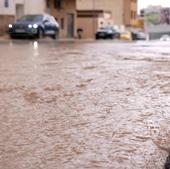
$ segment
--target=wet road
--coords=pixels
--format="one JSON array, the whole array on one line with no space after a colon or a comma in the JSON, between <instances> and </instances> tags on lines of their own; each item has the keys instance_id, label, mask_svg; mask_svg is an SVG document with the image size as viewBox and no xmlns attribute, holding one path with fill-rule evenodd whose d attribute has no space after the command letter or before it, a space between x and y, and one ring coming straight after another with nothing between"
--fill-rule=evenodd
<instances>
[{"instance_id":1,"label":"wet road","mask_svg":"<svg viewBox=\"0 0 170 169\"><path fill-rule=\"evenodd\" d=\"M42 43L22 41L15 41L15 42L0 43L0 169L83 169L87 168L92 169L162 169L170 147L170 51L168 43L151 42L129 43L97 42L68 42L58 43L54 42Z\"/></svg>"}]
</instances>

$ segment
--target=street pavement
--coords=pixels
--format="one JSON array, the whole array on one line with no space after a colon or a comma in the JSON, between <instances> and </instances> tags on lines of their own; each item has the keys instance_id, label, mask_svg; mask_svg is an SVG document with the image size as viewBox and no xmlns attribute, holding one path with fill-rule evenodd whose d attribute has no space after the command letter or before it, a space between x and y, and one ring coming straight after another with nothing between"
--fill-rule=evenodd
<instances>
[{"instance_id":1,"label":"street pavement","mask_svg":"<svg viewBox=\"0 0 170 169\"><path fill-rule=\"evenodd\" d=\"M0 42L0 169L83 169L87 168L92 169L162 169L170 150L170 57L169 42L150 41L125 43L109 41L65 41L61 42L49 40L40 41L20 40L9 40Z\"/></svg>"}]
</instances>

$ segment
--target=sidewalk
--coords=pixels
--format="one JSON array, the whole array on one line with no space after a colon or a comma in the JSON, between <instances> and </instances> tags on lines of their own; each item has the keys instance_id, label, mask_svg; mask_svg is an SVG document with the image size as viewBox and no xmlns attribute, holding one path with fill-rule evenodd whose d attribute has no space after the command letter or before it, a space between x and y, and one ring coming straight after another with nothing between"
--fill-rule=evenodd
<instances>
[{"instance_id":1,"label":"sidewalk","mask_svg":"<svg viewBox=\"0 0 170 169\"><path fill-rule=\"evenodd\" d=\"M6 41L10 40L10 36L9 38L8 34L0 34L0 42L5 41Z\"/></svg>"},{"instance_id":2,"label":"sidewalk","mask_svg":"<svg viewBox=\"0 0 170 169\"><path fill-rule=\"evenodd\" d=\"M47 42L52 42L50 41L55 42L55 41L60 42L78 42L76 41L81 42L92 42L96 40L93 39L84 39L70 38L72 39L68 38L60 38L56 40L52 40L51 38L47 37L46 37L42 39L31 39L27 38L23 39L11 39L8 34L5 34L1 35L0 33L0 42L7 42L12 40L16 41L14 40L18 41L16 40L25 40L32 41Z\"/></svg>"},{"instance_id":3,"label":"sidewalk","mask_svg":"<svg viewBox=\"0 0 170 169\"><path fill-rule=\"evenodd\" d=\"M69 38L61 38L54 40L49 37L46 37L42 39L31 39L27 38L23 39L11 39L8 34L2 34L4 35L0 35L0 43L4 43L12 41L22 41L20 40L29 41L37 41L43 43L59 42L72 42L85 43L90 42L88 43L99 42L99 43L106 42L119 42L123 43L121 42L126 43L130 41L118 40L97 40L97 41L94 39L85 39Z\"/></svg>"}]
</instances>

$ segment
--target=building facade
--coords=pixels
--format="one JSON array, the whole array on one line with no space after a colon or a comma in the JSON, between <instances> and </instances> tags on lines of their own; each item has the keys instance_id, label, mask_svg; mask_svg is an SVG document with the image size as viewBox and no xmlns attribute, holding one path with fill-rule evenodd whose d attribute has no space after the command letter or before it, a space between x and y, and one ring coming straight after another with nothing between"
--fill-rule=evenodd
<instances>
[{"instance_id":1,"label":"building facade","mask_svg":"<svg viewBox=\"0 0 170 169\"><path fill-rule=\"evenodd\" d=\"M95 33L97 28L105 26L111 26L116 25L120 26L123 25L123 2L124 0L83 0L77 0L77 25L78 27L83 29L83 36L87 38L91 38L94 37Z\"/></svg>"},{"instance_id":2,"label":"building facade","mask_svg":"<svg viewBox=\"0 0 170 169\"><path fill-rule=\"evenodd\" d=\"M135 20L136 20L137 16L137 0L124 0L124 3L123 8L124 6L123 12L124 10L123 15L123 24L128 27L129 25L130 27Z\"/></svg>"},{"instance_id":3,"label":"building facade","mask_svg":"<svg viewBox=\"0 0 170 169\"><path fill-rule=\"evenodd\" d=\"M137 15L137 0L46 0L47 12L53 15L59 23L61 27L60 32L60 36L64 38L71 37L77 37L77 31L81 29L82 37L83 38L93 38L97 29L100 27L105 26L115 26L117 27L130 26Z\"/></svg>"},{"instance_id":4,"label":"building facade","mask_svg":"<svg viewBox=\"0 0 170 169\"><path fill-rule=\"evenodd\" d=\"M6 30L7 25L12 21L13 21L15 12L14 9L14 4L13 0L1 0L0 3L0 34L3 32L7 31Z\"/></svg>"},{"instance_id":5,"label":"building facade","mask_svg":"<svg viewBox=\"0 0 170 169\"><path fill-rule=\"evenodd\" d=\"M77 22L77 17L76 4L76 0L46 0L46 12L54 16L55 18L58 22L60 26L60 37L65 38L71 38L76 36Z\"/></svg>"},{"instance_id":6,"label":"building facade","mask_svg":"<svg viewBox=\"0 0 170 169\"><path fill-rule=\"evenodd\" d=\"M73 38L78 36L78 31L81 30L81 38L93 38L97 29L103 26L114 26L116 27L131 26L132 21L136 18L137 14L137 0L0 0L0 18L5 22L1 22L0 28L1 30L3 26L3 31L7 27L8 23L15 19L19 18L25 14L35 14L48 13L54 16L59 23L60 27L60 38Z\"/></svg>"},{"instance_id":7,"label":"building facade","mask_svg":"<svg viewBox=\"0 0 170 169\"><path fill-rule=\"evenodd\" d=\"M29 14L40 14L44 13L46 9L46 5L45 0L13 0L14 2L14 7L15 15L17 19L24 15Z\"/></svg>"},{"instance_id":8,"label":"building facade","mask_svg":"<svg viewBox=\"0 0 170 169\"><path fill-rule=\"evenodd\" d=\"M0 33L2 33L6 32L8 28L8 24L13 22L14 20L19 18L25 14L40 14L44 13L46 9L46 5L45 0L0 0Z\"/></svg>"}]
</instances>

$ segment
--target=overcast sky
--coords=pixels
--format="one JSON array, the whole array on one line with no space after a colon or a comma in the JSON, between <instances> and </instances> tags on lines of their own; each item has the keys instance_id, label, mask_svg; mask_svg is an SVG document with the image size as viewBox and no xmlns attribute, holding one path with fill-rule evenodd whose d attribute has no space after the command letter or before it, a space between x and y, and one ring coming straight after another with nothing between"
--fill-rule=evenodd
<instances>
[{"instance_id":1,"label":"overcast sky","mask_svg":"<svg viewBox=\"0 0 170 169\"><path fill-rule=\"evenodd\" d=\"M139 10L146 7L150 5L161 5L166 7L170 7L170 0L138 0L139 4L138 8Z\"/></svg>"}]
</instances>

